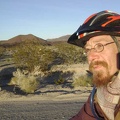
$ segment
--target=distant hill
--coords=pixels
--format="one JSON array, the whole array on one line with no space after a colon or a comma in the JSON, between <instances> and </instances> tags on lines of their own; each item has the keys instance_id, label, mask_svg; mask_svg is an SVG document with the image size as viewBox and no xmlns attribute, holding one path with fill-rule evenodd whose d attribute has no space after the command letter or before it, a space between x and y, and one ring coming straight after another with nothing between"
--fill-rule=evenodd
<instances>
[{"instance_id":1,"label":"distant hill","mask_svg":"<svg viewBox=\"0 0 120 120\"><path fill-rule=\"evenodd\" d=\"M26 34L28 35L19 35L14 37L7 40L0 41L0 45L4 46L15 45L25 41L29 41L40 42L41 45L52 45L56 44L65 43L63 42L67 43L67 41L70 36L71 35L60 36L62 37L50 39L45 40L36 36L31 34Z\"/></svg>"},{"instance_id":2,"label":"distant hill","mask_svg":"<svg viewBox=\"0 0 120 120\"><path fill-rule=\"evenodd\" d=\"M47 39L47 41L55 42L58 41L65 41L66 42L70 36L71 35L64 35L66 36L57 37L59 38Z\"/></svg>"},{"instance_id":3,"label":"distant hill","mask_svg":"<svg viewBox=\"0 0 120 120\"><path fill-rule=\"evenodd\" d=\"M43 45L48 45L51 43L47 41L34 35L30 34L26 35L19 35L7 40L3 41L1 41L2 46L3 45L7 44L8 46L8 44L11 45L17 44L28 40L30 41L39 42Z\"/></svg>"},{"instance_id":4,"label":"distant hill","mask_svg":"<svg viewBox=\"0 0 120 120\"><path fill-rule=\"evenodd\" d=\"M70 36L71 35L64 35L66 36L62 36L58 38L48 39L46 40L49 41L53 46L54 44L67 43L67 41Z\"/></svg>"}]
</instances>

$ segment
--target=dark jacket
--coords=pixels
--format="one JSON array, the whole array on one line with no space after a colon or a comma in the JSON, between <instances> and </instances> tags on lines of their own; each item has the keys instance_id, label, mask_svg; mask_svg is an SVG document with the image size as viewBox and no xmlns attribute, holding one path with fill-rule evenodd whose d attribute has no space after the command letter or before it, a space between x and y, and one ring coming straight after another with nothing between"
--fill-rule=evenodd
<instances>
[{"instance_id":1,"label":"dark jacket","mask_svg":"<svg viewBox=\"0 0 120 120\"><path fill-rule=\"evenodd\" d=\"M77 115L74 116L70 119L68 120L109 120L103 112L98 103L97 104L97 99L95 94L94 103L95 110L96 112L99 117L100 118L96 118L93 114L90 106L90 95L87 101L83 106ZM115 112L115 120L120 120L120 104L118 105L117 106Z\"/></svg>"}]
</instances>

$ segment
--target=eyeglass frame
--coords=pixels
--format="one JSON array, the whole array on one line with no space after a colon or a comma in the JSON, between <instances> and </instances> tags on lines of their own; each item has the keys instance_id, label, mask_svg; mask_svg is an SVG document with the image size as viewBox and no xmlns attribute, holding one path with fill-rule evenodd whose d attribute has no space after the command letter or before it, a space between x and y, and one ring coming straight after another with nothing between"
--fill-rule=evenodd
<instances>
[{"instance_id":1,"label":"eyeglass frame","mask_svg":"<svg viewBox=\"0 0 120 120\"><path fill-rule=\"evenodd\" d=\"M94 46L93 48L86 50L85 46L84 48L86 56L87 54L88 56L89 52L93 49L95 52L99 52L98 53L103 51L104 50L104 46L114 43L116 42L110 42L105 44L99 43L95 44ZM102 47L102 49L100 51L96 49L98 47L94 47L96 46L98 45L101 45Z\"/></svg>"}]
</instances>

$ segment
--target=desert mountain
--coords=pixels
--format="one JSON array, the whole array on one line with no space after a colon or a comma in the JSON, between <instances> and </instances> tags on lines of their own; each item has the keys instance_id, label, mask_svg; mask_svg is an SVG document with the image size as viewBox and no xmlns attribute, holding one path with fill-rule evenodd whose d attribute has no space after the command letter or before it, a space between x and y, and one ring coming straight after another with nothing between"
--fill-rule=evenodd
<instances>
[{"instance_id":1,"label":"desert mountain","mask_svg":"<svg viewBox=\"0 0 120 120\"><path fill-rule=\"evenodd\" d=\"M34 35L30 34L26 35L19 35L7 40L3 41L1 41L1 44L7 44L11 45L23 42L24 41L30 40L29 41L39 42L43 45L47 45L51 44L47 41Z\"/></svg>"},{"instance_id":2,"label":"desert mountain","mask_svg":"<svg viewBox=\"0 0 120 120\"><path fill-rule=\"evenodd\" d=\"M64 35L66 36L57 37L59 38L47 39L47 41L57 42L55 41L67 41L70 36L71 35Z\"/></svg>"},{"instance_id":3,"label":"desert mountain","mask_svg":"<svg viewBox=\"0 0 120 120\"><path fill-rule=\"evenodd\" d=\"M62 43L66 43L68 39L70 36L71 35L64 35L66 36L62 36L57 38L49 39L46 40L50 42L51 42L52 45Z\"/></svg>"},{"instance_id":4,"label":"desert mountain","mask_svg":"<svg viewBox=\"0 0 120 120\"><path fill-rule=\"evenodd\" d=\"M0 45L3 45L1 46L6 45L4 46L9 45L7 46L12 45L18 44L25 41L29 41L40 42L40 44L45 45L50 45L59 44L64 42L68 42L67 41L70 36L71 35L60 36L62 37L50 39L45 40L36 36L31 34L26 34L28 35L19 35L9 39L8 40L0 41Z\"/></svg>"}]
</instances>

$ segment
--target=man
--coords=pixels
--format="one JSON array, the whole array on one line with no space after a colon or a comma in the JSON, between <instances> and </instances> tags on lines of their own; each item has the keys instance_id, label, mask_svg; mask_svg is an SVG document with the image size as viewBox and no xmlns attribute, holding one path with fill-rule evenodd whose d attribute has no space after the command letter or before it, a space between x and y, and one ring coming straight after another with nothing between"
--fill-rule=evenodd
<instances>
[{"instance_id":1,"label":"man","mask_svg":"<svg viewBox=\"0 0 120 120\"><path fill-rule=\"evenodd\" d=\"M102 11L100 12L92 15L88 18L85 21L82 26L80 26L76 32L72 35L70 37L68 40L68 43L76 45L84 48L87 56L89 67L89 69L93 76L93 82L94 86L90 96L89 97L87 101L77 115L76 115L69 120L120 120L120 74L119 70L120 68L119 64L120 60L120 43L119 45L120 39L120 15L116 13L108 11Z\"/></svg>"}]
</instances>

